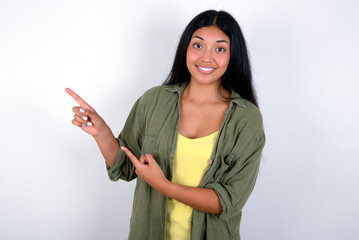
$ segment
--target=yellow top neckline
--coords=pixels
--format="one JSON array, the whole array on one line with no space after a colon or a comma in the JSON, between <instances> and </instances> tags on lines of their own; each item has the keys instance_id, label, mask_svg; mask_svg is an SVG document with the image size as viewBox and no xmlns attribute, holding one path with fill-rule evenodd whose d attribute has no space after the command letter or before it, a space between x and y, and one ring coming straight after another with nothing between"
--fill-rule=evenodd
<instances>
[{"instance_id":1,"label":"yellow top neckline","mask_svg":"<svg viewBox=\"0 0 359 240\"><path fill-rule=\"evenodd\" d=\"M219 130L217 130L217 131L206 136L201 137L197 138L189 138L184 136L178 132L178 135L183 138L189 140L199 140L203 139L210 138L214 135L218 134Z\"/></svg>"}]
</instances>

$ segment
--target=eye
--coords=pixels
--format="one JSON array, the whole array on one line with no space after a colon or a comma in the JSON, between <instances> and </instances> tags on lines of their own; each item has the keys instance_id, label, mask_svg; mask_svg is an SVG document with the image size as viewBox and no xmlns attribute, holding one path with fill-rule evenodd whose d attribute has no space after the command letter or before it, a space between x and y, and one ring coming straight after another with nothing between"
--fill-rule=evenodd
<instances>
[{"instance_id":1,"label":"eye","mask_svg":"<svg viewBox=\"0 0 359 240\"><path fill-rule=\"evenodd\" d=\"M203 48L202 47L200 44L196 43L192 45L195 47L193 48L199 49Z\"/></svg>"},{"instance_id":2,"label":"eye","mask_svg":"<svg viewBox=\"0 0 359 240\"><path fill-rule=\"evenodd\" d=\"M215 49L217 50L216 51L220 52L224 52L227 51L223 48L219 47Z\"/></svg>"}]
</instances>

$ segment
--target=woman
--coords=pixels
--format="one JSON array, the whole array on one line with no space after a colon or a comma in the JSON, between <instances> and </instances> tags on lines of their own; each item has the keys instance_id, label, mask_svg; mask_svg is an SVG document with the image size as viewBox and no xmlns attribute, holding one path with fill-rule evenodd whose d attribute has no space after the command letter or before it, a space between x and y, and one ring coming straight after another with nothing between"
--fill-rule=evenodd
<instances>
[{"instance_id":1,"label":"woman","mask_svg":"<svg viewBox=\"0 0 359 240\"><path fill-rule=\"evenodd\" d=\"M261 118L252 84L250 65L244 39L238 24L232 16L223 11L208 10L198 15L187 26L180 40L171 72L164 85L150 89L135 103L120 135L116 139L110 129L96 111L70 89L65 89L78 103L81 107L74 107L75 116L72 122L94 137L106 161L106 165L110 179L116 181L120 179L128 181L137 178L131 221L129 239L240 239L239 230L241 211L255 184L265 137Z\"/></svg>"}]
</instances>

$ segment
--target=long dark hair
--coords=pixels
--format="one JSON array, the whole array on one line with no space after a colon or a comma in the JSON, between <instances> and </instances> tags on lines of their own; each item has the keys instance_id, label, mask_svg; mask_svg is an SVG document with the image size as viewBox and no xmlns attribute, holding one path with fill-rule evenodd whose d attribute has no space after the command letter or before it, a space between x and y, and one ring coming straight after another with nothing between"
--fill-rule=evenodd
<instances>
[{"instance_id":1,"label":"long dark hair","mask_svg":"<svg viewBox=\"0 0 359 240\"><path fill-rule=\"evenodd\" d=\"M230 59L228 67L221 79L221 84L225 89L229 91L233 90L238 93L241 97L249 101L258 107L256 95L252 82L252 78L251 67L246 46L246 43L239 25L235 19L228 13L224 11L208 10L196 16L186 27L180 39L172 67L172 68L166 80L162 85L167 85L186 82L190 80L191 76L186 64L186 54L189 43L194 32L199 28L211 26L216 26L224 32L230 39Z\"/></svg>"}]
</instances>

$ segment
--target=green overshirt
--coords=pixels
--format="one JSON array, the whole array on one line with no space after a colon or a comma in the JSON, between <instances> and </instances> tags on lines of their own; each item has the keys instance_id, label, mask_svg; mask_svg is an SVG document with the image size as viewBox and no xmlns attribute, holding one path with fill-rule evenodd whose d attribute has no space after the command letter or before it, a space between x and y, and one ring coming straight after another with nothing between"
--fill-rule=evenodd
<instances>
[{"instance_id":1,"label":"green overshirt","mask_svg":"<svg viewBox=\"0 0 359 240\"><path fill-rule=\"evenodd\" d=\"M222 214L210 214L193 209L191 228L191 240L205 239L212 240L240 239L239 229L243 207L252 191L256 180L259 168L261 155L265 142L265 135L263 129L262 117L258 108L248 101L240 97L236 92L232 91L232 99L221 126L211 157L208 161L208 167L199 186L215 190L219 197L222 208ZM150 153L158 163L166 177L170 180L172 179L173 160L175 154L181 103L180 98L186 83L174 85L160 86L149 89L135 103L122 130L117 139L120 145L129 148L136 157ZM109 178L114 181L121 179L128 181L137 178L130 225L129 240L166 240L167 198L158 192L136 175L134 165L120 149L111 168L107 167Z\"/></svg>"}]
</instances>

